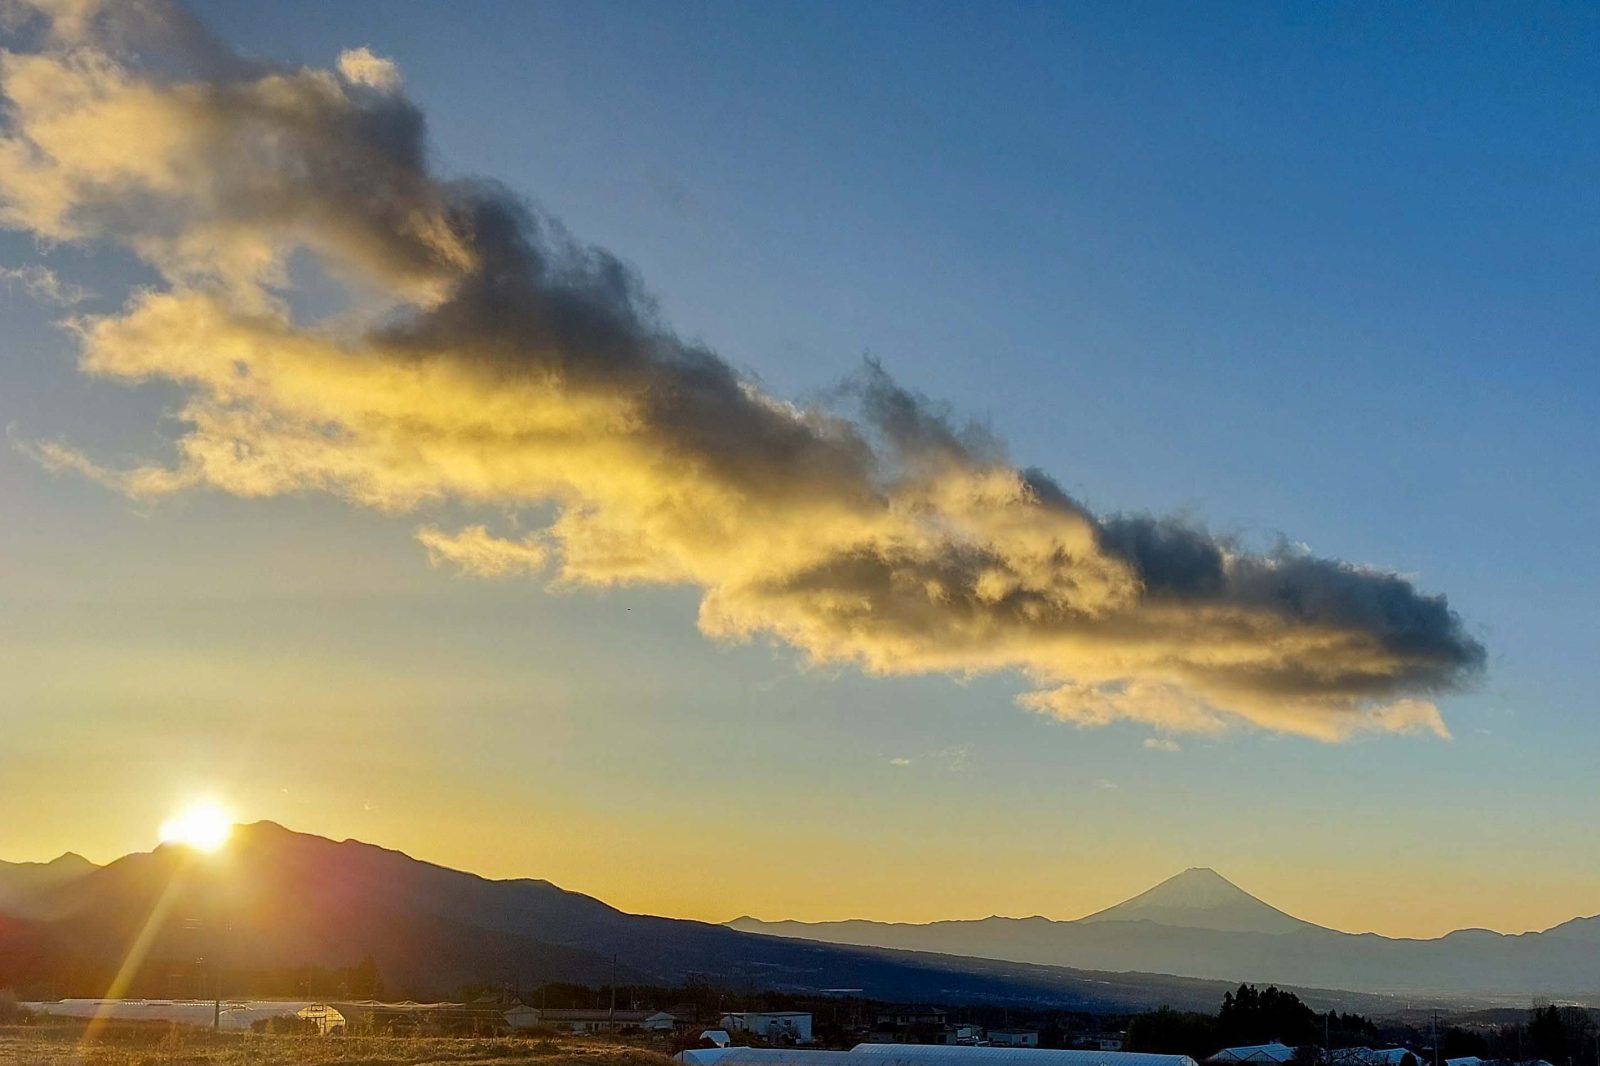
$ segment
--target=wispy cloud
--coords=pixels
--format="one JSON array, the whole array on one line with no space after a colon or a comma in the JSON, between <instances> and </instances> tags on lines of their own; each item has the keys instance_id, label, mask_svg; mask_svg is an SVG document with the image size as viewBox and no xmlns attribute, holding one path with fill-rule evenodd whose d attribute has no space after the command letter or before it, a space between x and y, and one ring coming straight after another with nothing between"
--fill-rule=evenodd
<instances>
[{"instance_id":1,"label":"wispy cloud","mask_svg":"<svg viewBox=\"0 0 1600 1066\"><path fill-rule=\"evenodd\" d=\"M517 541L491 535L484 525L474 525L451 533L429 526L420 527L415 534L416 538L427 550L430 560L436 565L455 565L464 574L482 577L501 577L519 574L537 573L544 568L550 557L549 549L536 534Z\"/></svg>"},{"instance_id":2,"label":"wispy cloud","mask_svg":"<svg viewBox=\"0 0 1600 1066\"><path fill-rule=\"evenodd\" d=\"M799 407L765 393L712 352L669 331L634 273L604 250L583 246L496 184L434 174L421 113L404 95L397 68L364 48L343 53L334 71L271 65L235 56L179 10L154 0L99 5L83 0L53 14L38 9L39 45L0 60L7 119L0 141L0 221L52 241L119 240L163 274L165 285L133 294L120 313L77 321L87 373L132 383L164 378L185 391L178 463L113 471L58 444L38 454L142 497L204 486L254 498L315 490L395 513L446 501L473 508L554 508L555 520L531 538L499 539L480 526L421 535L432 557L480 574L524 573L548 561L563 585L672 582L700 589L699 627L715 639L777 638L801 649L812 663L852 663L881 674L1018 672L1032 683L1023 706L1077 726L1136 719L1165 731L1220 732L1242 723L1335 741L1365 731L1447 733L1432 697L1472 680L1484 656L1445 601L1394 573L1316 556L1287 544L1262 555L1180 519L1093 513L1043 473L1011 464L998 441L867 364L828 407ZM289 256L299 253L381 295L384 312L313 325L297 320L285 295Z\"/></svg>"},{"instance_id":3,"label":"wispy cloud","mask_svg":"<svg viewBox=\"0 0 1600 1066\"><path fill-rule=\"evenodd\" d=\"M1166 752L1181 752L1181 745L1176 741L1170 738L1160 737L1150 737L1143 740L1143 747L1147 749Z\"/></svg>"},{"instance_id":4,"label":"wispy cloud","mask_svg":"<svg viewBox=\"0 0 1600 1066\"><path fill-rule=\"evenodd\" d=\"M92 294L86 289L73 283L63 281L54 270L40 265L29 265L18 267L0 266L0 285L13 289L18 288L34 299L44 303L60 306L72 306L89 299Z\"/></svg>"}]
</instances>

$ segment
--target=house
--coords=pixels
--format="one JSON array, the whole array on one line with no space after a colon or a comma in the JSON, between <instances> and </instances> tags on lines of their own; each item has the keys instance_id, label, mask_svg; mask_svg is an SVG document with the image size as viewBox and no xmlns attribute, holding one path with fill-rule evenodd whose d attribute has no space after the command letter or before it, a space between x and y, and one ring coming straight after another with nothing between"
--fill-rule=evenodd
<instances>
[{"instance_id":1,"label":"house","mask_svg":"<svg viewBox=\"0 0 1600 1066\"><path fill-rule=\"evenodd\" d=\"M724 1014L720 1020L723 1027L730 1032L744 1032L760 1038L770 1043L800 1045L812 1043L812 1015L807 1012L778 1011L774 1012L743 1012Z\"/></svg>"},{"instance_id":2,"label":"house","mask_svg":"<svg viewBox=\"0 0 1600 1066\"><path fill-rule=\"evenodd\" d=\"M1296 1049L1278 1042L1268 1044L1226 1048L1219 1051L1205 1060L1208 1066L1236 1066L1236 1064L1251 1064L1251 1066L1273 1066L1277 1064L1288 1063L1296 1057Z\"/></svg>"},{"instance_id":3,"label":"house","mask_svg":"<svg viewBox=\"0 0 1600 1066\"><path fill-rule=\"evenodd\" d=\"M991 1029L988 1033L989 1044L994 1047L1037 1047L1039 1043L1039 1034L1036 1030L1022 1029Z\"/></svg>"},{"instance_id":4,"label":"house","mask_svg":"<svg viewBox=\"0 0 1600 1066\"><path fill-rule=\"evenodd\" d=\"M502 1013L508 1027L514 1030L522 1030L536 1028L541 1024L540 1013L537 1009L521 1004L516 1004Z\"/></svg>"},{"instance_id":5,"label":"house","mask_svg":"<svg viewBox=\"0 0 1600 1066\"><path fill-rule=\"evenodd\" d=\"M901 1005L884 1008L876 1013L874 1026L868 1037L871 1043L916 1045L929 1044L951 1044L956 1042L949 1037L945 1011L936 1007L919 1005Z\"/></svg>"},{"instance_id":6,"label":"house","mask_svg":"<svg viewBox=\"0 0 1600 1066\"><path fill-rule=\"evenodd\" d=\"M875 1020L878 1027L898 1026L902 1027L919 1026L944 1026L947 1016L945 1011L937 1007L917 1005L903 1005L890 1007L878 1012Z\"/></svg>"}]
</instances>

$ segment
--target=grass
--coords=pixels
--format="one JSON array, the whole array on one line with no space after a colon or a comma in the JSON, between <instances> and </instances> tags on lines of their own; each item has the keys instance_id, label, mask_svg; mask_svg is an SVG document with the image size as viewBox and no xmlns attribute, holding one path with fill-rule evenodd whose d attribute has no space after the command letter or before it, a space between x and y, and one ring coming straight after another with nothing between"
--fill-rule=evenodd
<instances>
[{"instance_id":1,"label":"grass","mask_svg":"<svg viewBox=\"0 0 1600 1066\"><path fill-rule=\"evenodd\" d=\"M544 1066L669 1066L671 1060L658 1053L624 1045L591 1040L512 1037L337 1037L292 1036L246 1033L215 1033L183 1027L107 1027L93 1041L85 1041L82 1026L0 1027L0 1066L456 1066L505 1066L538 1062Z\"/></svg>"}]
</instances>

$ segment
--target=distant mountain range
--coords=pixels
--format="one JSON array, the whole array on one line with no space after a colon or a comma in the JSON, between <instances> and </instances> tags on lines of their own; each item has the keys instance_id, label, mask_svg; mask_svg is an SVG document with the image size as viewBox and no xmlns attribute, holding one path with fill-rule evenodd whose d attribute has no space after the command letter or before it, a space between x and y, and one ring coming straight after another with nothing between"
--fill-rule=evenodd
<instances>
[{"instance_id":1,"label":"distant mountain range","mask_svg":"<svg viewBox=\"0 0 1600 1066\"><path fill-rule=\"evenodd\" d=\"M706 923L630 914L540 880L488 880L357 841L336 842L263 822L237 828L226 849L211 857L168 845L98 867L72 855L48 864L0 864L0 984L31 996L104 995L126 963L126 995L188 994L198 957L222 971L232 994L260 992L267 973L307 966L352 967L371 956L392 996L445 997L467 982L514 982L526 987L547 981L676 984L696 976L730 987L807 991L850 988L875 998L947 1002L1004 1001L1103 1011L1143 1009L1163 1004L1213 1010L1228 986L1220 982L1152 974L1110 973L860 946L842 946L760 935ZM1350 1009L1382 1010L1389 1001L1359 994L1305 990L1308 1001Z\"/></svg>"},{"instance_id":2,"label":"distant mountain range","mask_svg":"<svg viewBox=\"0 0 1600 1066\"><path fill-rule=\"evenodd\" d=\"M89 873L97 868L88 860L73 853L67 853L48 863L15 863L0 861L0 915L25 908L30 900Z\"/></svg>"},{"instance_id":3,"label":"distant mountain range","mask_svg":"<svg viewBox=\"0 0 1600 1066\"><path fill-rule=\"evenodd\" d=\"M1132 1011L1160 1006L1212 1010L1239 981L1277 982L1316 1006L1385 1014L1413 999L1525 1003L1530 995L1590 1000L1600 988L1600 919L1579 919L1540 934L1509 937L1477 929L1426 942L1347 934L1309 924L1265 904L1209 870L1190 870L1127 902L1074 922L1004 918L911 925L858 922L809 924L739 919L728 926L632 914L542 880L490 880L353 840L338 842L262 822L237 828L226 849L210 857L170 845L98 866L72 854L46 864L0 864L0 984L32 996L103 995L125 970L125 995L171 995L204 957L237 995L261 992L267 975L306 966L350 968L371 957L392 996L445 997L467 982L535 984L556 980L584 983L677 984L696 977L729 987L814 992L851 988L883 1000L1030 1002L1090 1011Z\"/></svg>"},{"instance_id":4,"label":"distant mountain range","mask_svg":"<svg viewBox=\"0 0 1600 1066\"><path fill-rule=\"evenodd\" d=\"M1542 932L1509 936L1482 929L1460 930L1436 939L1401 939L1341 932L1298 919L1248 894L1211 869L1192 868L1121 904L1074 921L997 917L912 924L853 921L808 923L740 917L727 925L743 931L845 945L872 946L1050 965L1159 972L1192 977L1336 988L1357 988L1368 992L1495 1000L1545 996L1600 1002L1600 917L1577 918Z\"/></svg>"}]
</instances>

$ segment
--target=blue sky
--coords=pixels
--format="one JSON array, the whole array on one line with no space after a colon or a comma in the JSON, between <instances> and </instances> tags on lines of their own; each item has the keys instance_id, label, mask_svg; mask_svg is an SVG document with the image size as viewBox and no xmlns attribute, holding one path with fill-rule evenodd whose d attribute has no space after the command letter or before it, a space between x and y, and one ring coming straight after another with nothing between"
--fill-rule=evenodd
<instances>
[{"instance_id":1,"label":"blue sky","mask_svg":"<svg viewBox=\"0 0 1600 1066\"><path fill-rule=\"evenodd\" d=\"M323 67L354 44L396 60L448 172L492 175L638 268L668 321L789 399L818 395L871 355L908 385L990 422L1020 464L1043 467L1096 510L1181 511L1263 547L1282 535L1324 554L1395 569L1449 598L1491 654L1483 684L1441 704L1456 739L1379 738L1334 745L1246 731L1153 752L1136 726L1073 729L1013 707L1014 678L885 680L803 667L783 648L718 646L694 631L695 596L659 588L548 596L535 584L471 582L431 568L410 538L414 523L314 498L249 501L204 494L140 506L6 452L0 482L17 520L0 525L0 631L24 740L0 765L25 779L32 826L0 854L33 859L71 846L103 858L141 844L166 808L194 790L219 792L241 813L391 844L494 874L544 876L626 906L697 917L904 917L1087 913L1188 865L1211 865L1289 911L1346 928L1428 934L1466 923L1518 930L1600 910L1600 862L1594 851L1592 644L1600 621L1595 424L1599 16L1584 6L709 4L350 4L197 4L217 34L245 53ZM80 379L51 309L1 294L0 417L18 439L62 438L118 455L159 449L174 394ZM48 250L8 233L0 263L48 262L115 303L142 269L109 248ZM715 856L778 839L769 875L710 878ZM97 769L64 799L46 773L71 756ZM157 782L123 803L130 757ZM997 856L985 869L949 874L951 853ZM170 686L151 659L204 665ZM453 811L493 813L463 835Z\"/></svg>"}]
</instances>

